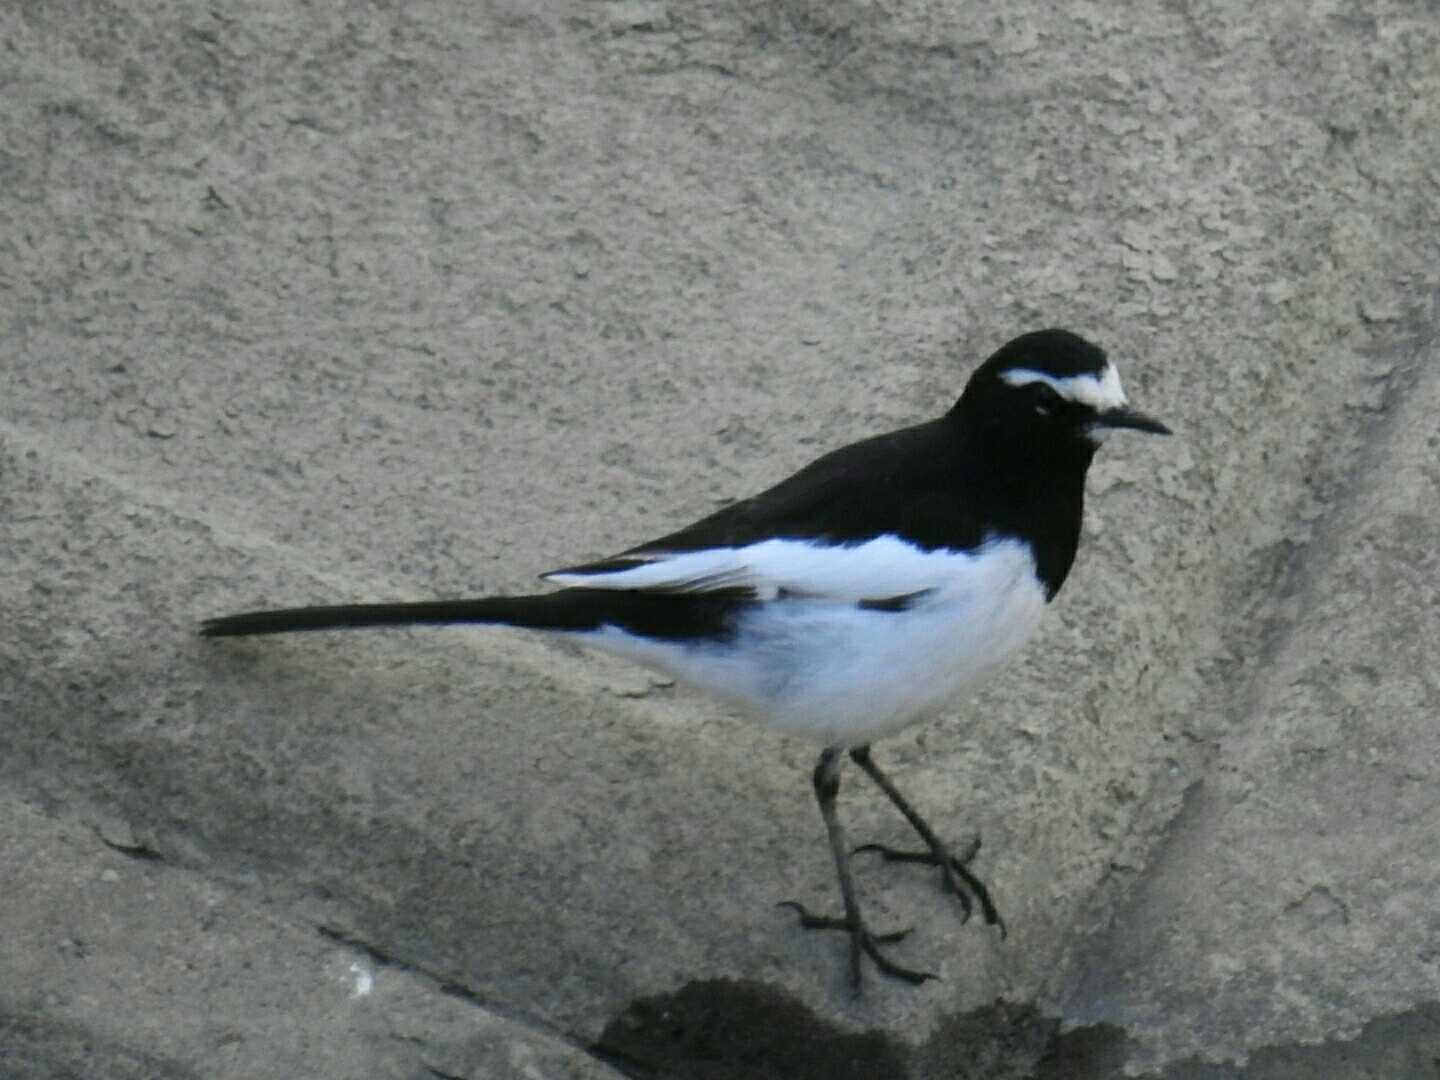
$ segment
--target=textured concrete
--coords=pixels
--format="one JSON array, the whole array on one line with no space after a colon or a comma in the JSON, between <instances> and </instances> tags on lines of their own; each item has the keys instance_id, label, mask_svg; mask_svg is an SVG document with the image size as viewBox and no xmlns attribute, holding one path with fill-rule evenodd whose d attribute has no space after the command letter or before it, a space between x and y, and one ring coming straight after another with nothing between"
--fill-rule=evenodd
<instances>
[{"instance_id":1,"label":"textured concrete","mask_svg":"<svg viewBox=\"0 0 1440 1080\"><path fill-rule=\"evenodd\" d=\"M1436 413L1440 403L1440 20L1413 3L1100 5L523 3L218 7L157 0L128 6L58 2L0 8L0 641L0 1072L24 1076L902 1076L1422 1077L1440 1055L1436 747ZM828 447L947 408L974 362L1017 331L1067 325L1109 346L1137 403L1174 424L1174 440L1114 439L1093 474L1085 547L1040 642L973 702L876 750L947 835L985 837L979 865L1008 917L1010 939L960 920L925 872L859 871L877 922L917 927L901 956L945 975L921 990L878 983L850 1002L841 942L800 934L776 899L833 906L831 870L807 783L813 753L619 664L496 631L407 632L202 644L193 631L202 616L269 603L441 596L529 588L536 572L621 548L769 483ZM847 782L841 806L856 837L902 841L905 827L873 793Z\"/></svg>"},{"instance_id":2,"label":"textured concrete","mask_svg":"<svg viewBox=\"0 0 1440 1080\"><path fill-rule=\"evenodd\" d=\"M1206 778L1195 785L1117 924L1095 942L1093 960L1074 969L1079 983L1066 1001L1066 1015L1080 1021L1119 1024L1143 1044L1146 1059L1171 1057L1184 1047L1200 1059L1225 1060L1289 1039L1307 1043L1353 1037L1371 1018L1429 1010L1440 991L1440 913L1434 910L1440 875L1433 842L1440 828L1435 769L1440 757L1440 674L1434 662L1440 591L1440 475L1434 417L1440 414L1440 339L1412 351L1386 419L1359 469L1352 497L1319 527L1291 596L1295 608L1250 686L1249 723L1224 737ZM1417 1025L1429 1032L1434 1020L1417 1013Z\"/></svg>"}]
</instances>

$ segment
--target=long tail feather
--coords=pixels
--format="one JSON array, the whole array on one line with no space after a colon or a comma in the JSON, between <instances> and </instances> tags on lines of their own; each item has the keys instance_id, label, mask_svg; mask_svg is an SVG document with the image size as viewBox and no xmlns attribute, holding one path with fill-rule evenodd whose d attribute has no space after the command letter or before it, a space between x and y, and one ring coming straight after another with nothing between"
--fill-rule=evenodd
<instances>
[{"instance_id":1,"label":"long tail feather","mask_svg":"<svg viewBox=\"0 0 1440 1080\"><path fill-rule=\"evenodd\" d=\"M307 607L256 611L207 619L199 631L206 637L243 636L308 631L425 624L488 623L543 630L585 631L611 625L662 638L679 639L723 633L733 612L753 598L748 590L736 589L689 595L654 594L634 591L573 588L544 594L471 599Z\"/></svg>"},{"instance_id":2,"label":"long tail feather","mask_svg":"<svg viewBox=\"0 0 1440 1080\"><path fill-rule=\"evenodd\" d=\"M536 596L502 597L461 600L321 606L256 611L208 619L202 625L201 634L208 637L239 636L336 629L425 624L500 623L541 628L563 628L556 624L567 622L553 603L545 603L553 594Z\"/></svg>"}]
</instances>

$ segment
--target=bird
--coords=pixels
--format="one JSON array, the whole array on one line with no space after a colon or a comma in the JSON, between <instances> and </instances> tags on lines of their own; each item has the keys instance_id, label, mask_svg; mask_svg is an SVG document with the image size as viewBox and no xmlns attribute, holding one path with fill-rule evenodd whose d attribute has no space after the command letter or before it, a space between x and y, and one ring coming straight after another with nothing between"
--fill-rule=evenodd
<instances>
[{"instance_id":1,"label":"bird","mask_svg":"<svg viewBox=\"0 0 1440 1080\"><path fill-rule=\"evenodd\" d=\"M802 928L848 934L849 985L860 995L864 956L885 976L917 985L938 976L897 962L886 951L909 933L872 931L859 903L850 856L871 851L889 861L931 864L967 920L976 906L1003 938L1006 928L987 887L971 869L980 841L958 853L943 841L872 758L871 743L935 714L997 670L1031 638L1071 571L1081 534L1086 473L1107 434L1119 430L1168 435L1169 427L1130 406L1117 370L1102 348L1066 329L1042 329L1010 339L972 372L955 404L939 418L834 449L761 493L726 506L699 521L611 556L541 574L555 590L525 595L258 610L204 620L202 635L222 637L424 624L493 624L555 635L648 666L740 708L776 730L820 745L811 781L838 879L842 914L827 917L789 900ZM836 805L846 756L886 795L924 843L919 851L868 844L851 850Z\"/></svg>"}]
</instances>

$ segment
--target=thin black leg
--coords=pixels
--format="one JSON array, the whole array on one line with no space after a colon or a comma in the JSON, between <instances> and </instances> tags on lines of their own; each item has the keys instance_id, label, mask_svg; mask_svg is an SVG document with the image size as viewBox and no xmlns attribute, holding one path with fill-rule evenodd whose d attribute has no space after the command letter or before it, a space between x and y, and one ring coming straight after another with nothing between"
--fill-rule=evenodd
<instances>
[{"instance_id":1,"label":"thin black leg","mask_svg":"<svg viewBox=\"0 0 1440 1080\"><path fill-rule=\"evenodd\" d=\"M987 923L998 926L1002 939L1006 934L1006 929L985 885L969 870L967 864L979 850L979 839L975 841L963 857L956 857L900 793L888 776L873 762L868 744L850 749L851 759L875 782L912 826L928 847L928 852L911 852L899 851L877 844L867 844L855 850L876 851L888 861L920 862L940 866L946 887L959 898L966 918L971 914L971 893L978 902Z\"/></svg>"},{"instance_id":2,"label":"thin black leg","mask_svg":"<svg viewBox=\"0 0 1440 1080\"><path fill-rule=\"evenodd\" d=\"M839 748L827 748L822 753L815 769L813 781L819 808L826 827L842 895L844 914L842 918L814 915L798 902L786 901L782 904L793 908L799 913L801 926L807 929L845 930L850 936L850 961L852 990L858 996L861 991L861 954L867 955L884 974L917 984L938 977L931 973L909 969L894 963L884 956L879 947L902 939L909 930L886 934L872 934L865 925L860 912L849 864L850 853L836 807L841 761Z\"/></svg>"}]
</instances>

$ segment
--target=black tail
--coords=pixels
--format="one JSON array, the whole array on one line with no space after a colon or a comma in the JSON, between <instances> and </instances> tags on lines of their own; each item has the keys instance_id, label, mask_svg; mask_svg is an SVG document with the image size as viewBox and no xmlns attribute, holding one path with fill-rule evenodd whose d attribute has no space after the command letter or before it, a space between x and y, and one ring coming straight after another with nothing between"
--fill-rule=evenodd
<instances>
[{"instance_id":1,"label":"black tail","mask_svg":"<svg viewBox=\"0 0 1440 1080\"><path fill-rule=\"evenodd\" d=\"M724 635L737 608L754 600L747 589L726 589L694 594L671 594L618 590L571 588L546 594L457 600L306 607L251 612L209 619L202 624L201 634L208 637L239 636L336 629L425 624L488 623L543 630L572 631L594 630L608 625L656 638L681 639Z\"/></svg>"},{"instance_id":2,"label":"black tail","mask_svg":"<svg viewBox=\"0 0 1440 1080\"><path fill-rule=\"evenodd\" d=\"M258 611L208 619L202 625L201 634L209 637L254 635L318 630L423 624L470 623L499 623L551 627L551 621L538 618L545 596L418 602L320 606Z\"/></svg>"}]
</instances>

